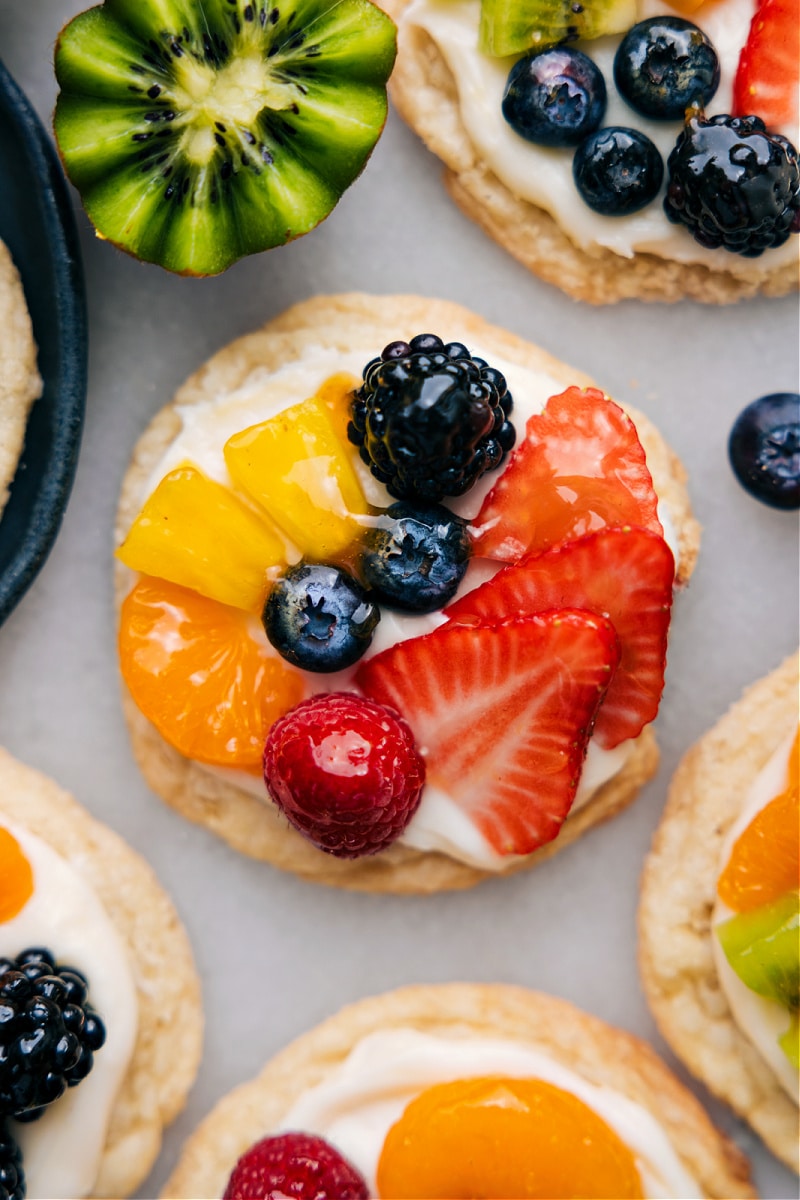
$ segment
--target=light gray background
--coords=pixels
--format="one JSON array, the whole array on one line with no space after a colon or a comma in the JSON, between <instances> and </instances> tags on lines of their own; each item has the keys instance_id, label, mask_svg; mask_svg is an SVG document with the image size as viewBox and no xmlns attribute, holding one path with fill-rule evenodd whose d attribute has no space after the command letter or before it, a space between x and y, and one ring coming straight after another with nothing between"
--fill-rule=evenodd
<instances>
[{"instance_id":1,"label":"light gray background","mask_svg":"<svg viewBox=\"0 0 800 1200\"><path fill-rule=\"evenodd\" d=\"M241 262L216 280L184 280L135 262L94 237L78 205L90 320L90 371L86 422L77 477L60 536L38 580L0 631L0 740L19 758L53 776L147 857L173 895L192 938L205 992L207 1031L204 1061L186 1112L167 1134L161 1158L139 1196L155 1196L189 1131L225 1091L249 1077L280 1047L346 1002L408 982L455 980L507 981L552 991L651 1040L664 1052L641 994L635 963L635 915L639 869L664 801L668 780L681 754L753 680L774 666L797 644L798 562L795 516L767 509L741 491L726 462L729 425L747 402L766 392L797 388L798 314L795 298L715 309L696 305L587 307L533 278L454 209L441 186L439 165L394 114L366 171L322 227L287 247ZM311 294L348 290L425 293L462 302L589 372L615 397L643 408L656 421L688 466L696 510L705 528L702 558L689 590L679 599L672 632L667 691L658 724L662 769L632 809L536 871L465 893L418 899L372 898L320 889L236 855L206 832L183 821L149 793L133 762L119 704L111 589L112 528L118 488L136 437L186 376L221 345ZM84 6L79 0L0 0L0 55L48 125L56 90L50 64L59 27ZM753 1159L757 1183L766 1197L794 1197L797 1184L747 1129L697 1089L716 1117Z\"/></svg>"}]
</instances>

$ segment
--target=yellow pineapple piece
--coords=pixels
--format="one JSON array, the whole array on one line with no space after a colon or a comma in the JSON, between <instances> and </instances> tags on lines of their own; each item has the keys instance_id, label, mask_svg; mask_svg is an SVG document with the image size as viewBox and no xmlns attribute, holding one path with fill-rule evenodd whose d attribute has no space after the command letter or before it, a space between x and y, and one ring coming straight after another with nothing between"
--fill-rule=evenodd
<instances>
[{"instance_id":1,"label":"yellow pineapple piece","mask_svg":"<svg viewBox=\"0 0 800 1200\"><path fill-rule=\"evenodd\" d=\"M267 589L269 568L285 565L285 544L269 523L235 496L228 488L210 479L194 466L186 464L168 473L149 497L116 554L123 563L135 570L191 589L205 596L231 606L260 613Z\"/></svg>"},{"instance_id":2,"label":"yellow pineapple piece","mask_svg":"<svg viewBox=\"0 0 800 1200\"><path fill-rule=\"evenodd\" d=\"M367 515L369 509L350 460L348 448L339 437L323 392L283 411L275 417L232 436L224 447L225 460L234 483L260 504L306 557L316 560L325 560L342 552L360 532L357 518Z\"/></svg>"}]
</instances>

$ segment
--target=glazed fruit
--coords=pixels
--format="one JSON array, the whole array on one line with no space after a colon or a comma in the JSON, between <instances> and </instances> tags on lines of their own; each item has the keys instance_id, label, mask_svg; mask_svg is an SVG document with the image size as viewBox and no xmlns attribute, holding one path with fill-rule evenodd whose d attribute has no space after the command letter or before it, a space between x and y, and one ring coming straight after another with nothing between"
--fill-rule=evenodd
<instances>
[{"instance_id":1,"label":"glazed fruit","mask_svg":"<svg viewBox=\"0 0 800 1200\"><path fill-rule=\"evenodd\" d=\"M186 465L168 473L150 495L117 553L117 557L131 569L172 582L227 605L260 612L268 586L268 569L285 564L286 555L284 542L275 529L242 502L226 487L210 479L194 466Z\"/></svg>"},{"instance_id":2,"label":"glazed fruit","mask_svg":"<svg viewBox=\"0 0 800 1200\"><path fill-rule=\"evenodd\" d=\"M25 1200L26 1188L21 1151L9 1128L8 1122L0 1117L0 1200Z\"/></svg>"},{"instance_id":3,"label":"glazed fruit","mask_svg":"<svg viewBox=\"0 0 800 1200\"><path fill-rule=\"evenodd\" d=\"M503 374L472 356L462 343L444 344L438 336L424 333L406 342L389 343L380 356L365 366L363 386L354 395L348 434L367 466L393 497L420 503L436 503L446 496L458 496L469 490L485 472L497 468L514 442L515 430L508 418L512 403Z\"/></svg>"},{"instance_id":4,"label":"glazed fruit","mask_svg":"<svg viewBox=\"0 0 800 1200\"><path fill-rule=\"evenodd\" d=\"M682 119L687 109L693 106L703 107L712 99L718 87L720 72L718 56L715 49L703 31L689 21L679 17L659 16L637 23L620 42L614 61L614 78L618 91L635 110L652 119Z\"/></svg>"},{"instance_id":5,"label":"glazed fruit","mask_svg":"<svg viewBox=\"0 0 800 1200\"><path fill-rule=\"evenodd\" d=\"M637 0L584 0L579 5L572 0L503 0L481 0L479 36L480 48L484 53L501 57L534 49L542 49L566 40L591 39L608 34L621 32L630 27L636 16Z\"/></svg>"},{"instance_id":6,"label":"glazed fruit","mask_svg":"<svg viewBox=\"0 0 800 1200\"><path fill-rule=\"evenodd\" d=\"M365 1182L356 1169L322 1138L310 1134L291 1132L265 1138L252 1146L237 1162L223 1194L223 1200L271 1200L280 1196L290 1200L369 1200L369 1193Z\"/></svg>"},{"instance_id":7,"label":"glazed fruit","mask_svg":"<svg viewBox=\"0 0 800 1200\"><path fill-rule=\"evenodd\" d=\"M737 479L747 491L757 499L773 507L784 509L797 509L800 505L800 393L774 393L754 401L739 414L731 430L728 447L730 461Z\"/></svg>"},{"instance_id":8,"label":"glazed fruit","mask_svg":"<svg viewBox=\"0 0 800 1200\"><path fill-rule=\"evenodd\" d=\"M768 128L783 126L795 127L798 119L798 83L800 79L800 58L798 54L797 35L800 24L800 0L761 0L752 20L747 40L740 56L733 89L733 116L757 114Z\"/></svg>"},{"instance_id":9,"label":"glazed fruit","mask_svg":"<svg viewBox=\"0 0 800 1200\"><path fill-rule=\"evenodd\" d=\"M668 183L663 207L670 221L686 226L699 244L714 249L722 247L746 257L757 257L769 248L780 246L800 228L800 169L796 150L784 136L769 134L759 117L734 118L724 115L707 119L694 115L687 122L667 160Z\"/></svg>"},{"instance_id":10,"label":"glazed fruit","mask_svg":"<svg viewBox=\"0 0 800 1200\"><path fill-rule=\"evenodd\" d=\"M798 942L800 938L800 899L798 891L794 890L768 905L745 913L740 913L717 926L716 932L725 955L734 971L751 990L774 1000L791 1009L796 1009L800 1003L800 958L798 954Z\"/></svg>"},{"instance_id":11,"label":"glazed fruit","mask_svg":"<svg viewBox=\"0 0 800 1200\"><path fill-rule=\"evenodd\" d=\"M605 113L607 98L605 81L600 70L590 58L580 51L566 46L560 46L522 57L516 61L509 73L502 101L502 115L516 133L529 142L552 147L576 146L599 126Z\"/></svg>"},{"instance_id":12,"label":"glazed fruit","mask_svg":"<svg viewBox=\"0 0 800 1200\"><path fill-rule=\"evenodd\" d=\"M282 657L296 666L310 671L329 673L350 666L360 658L369 646L380 616L379 608L350 573L336 566L318 563L301 563L288 569L273 585L264 607L263 623L268 639Z\"/></svg>"},{"instance_id":13,"label":"glazed fruit","mask_svg":"<svg viewBox=\"0 0 800 1200\"><path fill-rule=\"evenodd\" d=\"M386 83L396 57L394 24L368 0L306 0L280 8L249 0L193 5L174 0L108 0L73 19L57 40L55 63L60 89L53 125L66 169L99 233L136 257L187 275L217 274L241 257L288 241L318 225L361 171L382 129L386 115Z\"/></svg>"},{"instance_id":14,"label":"glazed fruit","mask_svg":"<svg viewBox=\"0 0 800 1200\"><path fill-rule=\"evenodd\" d=\"M74 968L58 964L47 949L30 948L13 958L0 958L0 1117L11 1116L20 1121L33 1121L69 1087L77 1086L92 1070L94 1053L103 1046L106 1034L104 1024L87 1001L88 987L85 977Z\"/></svg>"},{"instance_id":15,"label":"glazed fruit","mask_svg":"<svg viewBox=\"0 0 800 1200\"><path fill-rule=\"evenodd\" d=\"M570 1198L639 1198L645 1194L632 1152L608 1124L577 1096L543 1080L490 1076L432 1085L412 1100L386 1137L376 1173L380 1197L416 1200L459 1197Z\"/></svg>"},{"instance_id":16,"label":"glazed fruit","mask_svg":"<svg viewBox=\"0 0 800 1200\"><path fill-rule=\"evenodd\" d=\"M598 707L619 660L618 642L612 624L602 617L568 609L494 623L460 625L452 621L423 636L401 642L360 664L355 679L363 693L403 715L420 745L424 746L428 782L448 793L500 855L527 854L556 837L574 799L586 747Z\"/></svg>"},{"instance_id":17,"label":"glazed fruit","mask_svg":"<svg viewBox=\"0 0 800 1200\"><path fill-rule=\"evenodd\" d=\"M432 505L421 507L399 501L389 507L366 533L359 565L365 581L382 604L417 612L430 612L441 608L452 599L466 571L470 554L470 541L466 522L442 506Z\"/></svg>"},{"instance_id":18,"label":"glazed fruit","mask_svg":"<svg viewBox=\"0 0 800 1200\"><path fill-rule=\"evenodd\" d=\"M664 171L662 158L654 143L644 134L634 129L608 125L585 138L577 148L573 160L573 176L577 189L584 200L594 211L611 216L621 216L641 210L654 199L660 189Z\"/></svg>"},{"instance_id":19,"label":"glazed fruit","mask_svg":"<svg viewBox=\"0 0 800 1200\"><path fill-rule=\"evenodd\" d=\"M34 881L32 868L19 843L9 830L0 826L0 879L3 885L0 891L0 924L9 921L19 913L33 894L34 888Z\"/></svg>"},{"instance_id":20,"label":"glazed fruit","mask_svg":"<svg viewBox=\"0 0 800 1200\"><path fill-rule=\"evenodd\" d=\"M359 533L358 518L367 514L369 509L349 458L346 445L339 439L326 398L315 396L280 412L277 416L235 434L225 444L224 457L233 482L268 513L305 557L322 560L343 552Z\"/></svg>"},{"instance_id":21,"label":"glazed fruit","mask_svg":"<svg viewBox=\"0 0 800 1200\"><path fill-rule=\"evenodd\" d=\"M402 832L418 807L425 778L425 766L407 724L383 706L351 693L322 693L303 702L274 725L267 740L264 756L264 777L270 796L294 827L321 849L342 858L355 858L385 850Z\"/></svg>"},{"instance_id":22,"label":"glazed fruit","mask_svg":"<svg viewBox=\"0 0 800 1200\"><path fill-rule=\"evenodd\" d=\"M595 721L594 740L607 750L636 735L656 716L664 686L667 640L674 579L674 558L661 536L635 527L620 529L603 529L507 567L445 610L451 621L463 624L502 619L508 613L530 614L565 607L587 610L610 618L620 641L621 657Z\"/></svg>"},{"instance_id":23,"label":"glazed fruit","mask_svg":"<svg viewBox=\"0 0 800 1200\"><path fill-rule=\"evenodd\" d=\"M637 525L661 534L662 530L657 514L657 500L643 449L632 421L623 410L599 390L573 387L549 399L543 411L528 418L525 437L515 450L510 463L485 500L474 522L474 554L512 562L568 539L574 539L605 526Z\"/></svg>"},{"instance_id":24,"label":"glazed fruit","mask_svg":"<svg viewBox=\"0 0 800 1200\"><path fill-rule=\"evenodd\" d=\"M304 696L303 677L253 635L254 618L165 581L144 577L137 582L122 604L119 634L119 658L123 678L138 708L172 746L190 759L214 765L259 769L266 735L272 723Z\"/></svg>"}]
</instances>

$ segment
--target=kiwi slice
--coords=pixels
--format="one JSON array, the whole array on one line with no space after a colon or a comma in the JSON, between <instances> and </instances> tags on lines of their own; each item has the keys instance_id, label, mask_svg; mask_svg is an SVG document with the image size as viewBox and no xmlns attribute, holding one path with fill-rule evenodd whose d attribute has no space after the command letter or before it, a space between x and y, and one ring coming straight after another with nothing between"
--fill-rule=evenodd
<instances>
[{"instance_id":1,"label":"kiwi slice","mask_svg":"<svg viewBox=\"0 0 800 1200\"><path fill-rule=\"evenodd\" d=\"M800 998L800 893L793 890L772 903L732 917L718 926L716 932L728 962L739 977L751 990L777 1001L790 1009L797 1009Z\"/></svg>"},{"instance_id":2,"label":"kiwi slice","mask_svg":"<svg viewBox=\"0 0 800 1200\"><path fill-rule=\"evenodd\" d=\"M362 170L382 130L387 114L386 85L396 54L396 31L393 22L369 0L109 0L79 15L60 33L54 58L60 90L53 124L64 164L98 233L138 258L186 275L215 275L243 256L280 245L316 227Z\"/></svg>"},{"instance_id":3,"label":"kiwi slice","mask_svg":"<svg viewBox=\"0 0 800 1200\"><path fill-rule=\"evenodd\" d=\"M637 21L638 0L516 0L481 0L479 35L479 46L482 52L499 57L521 53L533 49L543 49L562 42L596 38L608 34L625 32Z\"/></svg>"}]
</instances>

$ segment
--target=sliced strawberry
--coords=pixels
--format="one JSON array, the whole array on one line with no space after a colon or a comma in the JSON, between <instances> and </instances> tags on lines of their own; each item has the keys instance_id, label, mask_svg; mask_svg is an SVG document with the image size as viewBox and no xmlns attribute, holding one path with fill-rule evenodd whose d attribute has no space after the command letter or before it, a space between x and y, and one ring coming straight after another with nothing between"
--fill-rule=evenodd
<instances>
[{"instance_id":1,"label":"sliced strawberry","mask_svg":"<svg viewBox=\"0 0 800 1200\"><path fill-rule=\"evenodd\" d=\"M644 529L604 529L502 569L494 577L444 610L454 623L480 623L512 614L528 614L555 608L571 607L586 609L610 617L620 639L621 660L598 715L594 732L595 741L607 750L636 735L656 716L663 688L674 571L673 553L661 537Z\"/></svg>"},{"instance_id":2,"label":"sliced strawberry","mask_svg":"<svg viewBox=\"0 0 800 1200\"><path fill-rule=\"evenodd\" d=\"M741 52L733 89L733 116L757 115L770 128L795 124L798 113L798 87L800 83L800 58L797 33L800 28L800 0L762 0L752 20L747 40Z\"/></svg>"},{"instance_id":3,"label":"sliced strawberry","mask_svg":"<svg viewBox=\"0 0 800 1200\"><path fill-rule=\"evenodd\" d=\"M528 419L525 438L514 451L507 469L487 496L473 526L473 551L475 555L515 562L526 553L543 551L561 540L576 538L602 527L631 524L662 532L656 509L657 500L643 450L634 425L625 412L599 390L573 387L549 399L543 411Z\"/></svg>"},{"instance_id":4,"label":"sliced strawberry","mask_svg":"<svg viewBox=\"0 0 800 1200\"><path fill-rule=\"evenodd\" d=\"M368 696L398 711L410 725L426 761L427 782L448 792L500 854L527 854L555 837L573 802L593 719L620 657L617 637L609 621L589 613L567 610L539 614L499 624L443 625L427 635L401 642L361 664L355 681Z\"/></svg>"}]
</instances>

